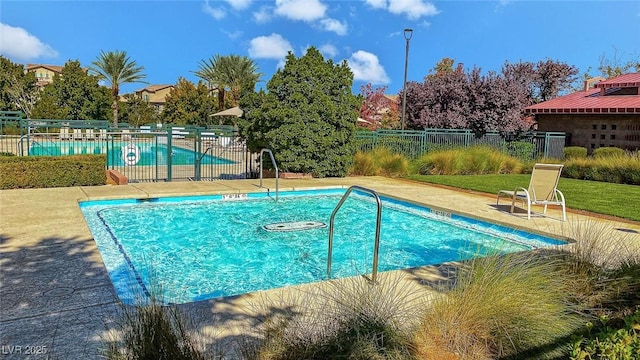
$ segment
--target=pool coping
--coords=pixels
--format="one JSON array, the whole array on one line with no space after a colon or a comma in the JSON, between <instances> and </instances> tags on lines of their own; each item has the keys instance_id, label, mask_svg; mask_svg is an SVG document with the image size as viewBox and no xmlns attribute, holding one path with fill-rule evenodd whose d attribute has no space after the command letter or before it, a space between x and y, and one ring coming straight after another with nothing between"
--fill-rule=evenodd
<instances>
[{"instance_id":1,"label":"pool coping","mask_svg":"<svg viewBox=\"0 0 640 360\"><path fill-rule=\"evenodd\" d=\"M119 309L111 283L97 248L78 205L78 201L87 200L221 194L274 191L274 179L264 179L264 189L258 188L258 180L230 180L209 182L135 183L130 185L11 190L0 190L0 343L5 350L9 346L30 346L47 345L50 352L61 358L94 357L102 347L109 327ZM568 223L537 215L528 220L523 212L509 214L507 205L495 206L495 198L484 194L474 194L411 181L377 177L352 177L320 179L279 179L280 189L313 189L331 187L345 188L351 185L358 185L370 188L384 195L481 220L544 234L566 235L566 226L570 223L583 221L609 224L615 228L628 231L632 239L640 244L640 223L607 219L587 214L568 212ZM284 288L241 296L192 303L180 308L199 317L199 329L217 329L226 342L239 337L248 328L255 326L255 319L247 313L250 302L265 296L293 289ZM402 271L408 282L425 285L428 277L442 278L446 265ZM552 208L548 214L555 217L560 212ZM7 358L23 358L15 354Z\"/></svg>"}]
</instances>

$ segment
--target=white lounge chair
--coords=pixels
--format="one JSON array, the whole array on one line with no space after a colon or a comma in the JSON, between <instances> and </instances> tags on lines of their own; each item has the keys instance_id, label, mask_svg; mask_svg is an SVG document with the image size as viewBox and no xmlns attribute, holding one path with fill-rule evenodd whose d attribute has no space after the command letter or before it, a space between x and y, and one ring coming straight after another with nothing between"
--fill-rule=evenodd
<instances>
[{"instance_id":1,"label":"white lounge chair","mask_svg":"<svg viewBox=\"0 0 640 360\"><path fill-rule=\"evenodd\" d=\"M100 140L107 140L107 130L105 129L99 129L98 138Z\"/></svg>"},{"instance_id":2,"label":"white lounge chair","mask_svg":"<svg viewBox=\"0 0 640 360\"><path fill-rule=\"evenodd\" d=\"M131 137L130 130L126 129L124 129L122 130L121 139L123 141L131 141Z\"/></svg>"},{"instance_id":3,"label":"white lounge chair","mask_svg":"<svg viewBox=\"0 0 640 360\"><path fill-rule=\"evenodd\" d=\"M504 190L499 190L496 202L497 206L501 197L510 197L512 201L510 212L513 213L516 200L522 201L523 207L526 203L527 213L527 219L531 219L531 205L542 205L544 215L549 205L554 205L561 206L562 210L562 221L566 221L566 212L565 199L563 194L557 187L560 176L563 166L562 164L535 164L531 176L528 188L516 187L514 191Z\"/></svg>"},{"instance_id":4,"label":"white lounge chair","mask_svg":"<svg viewBox=\"0 0 640 360\"><path fill-rule=\"evenodd\" d=\"M81 129L73 129L73 140L82 140L83 134Z\"/></svg>"},{"instance_id":5,"label":"white lounge chair","mask_svg":"<svg viewBox=\"0 0 640 360\"><path fill-rule=\"evenodd\" d=\"M59 140L69 140L71 139L71 135L69 133L69 128L67 127L64 127L60 128L59 136Z\"/></svg>"},{"instance_id":6,"label":"white lounge chair","mask_svg":"<svg viewBox=\"0 0 640 360\"><path fill-rule=\"evenodd\" d=\"M95 137L94 130L89 128L85 130L85 138L88 140L95 140Z\"/></svg>"}]
</instances>

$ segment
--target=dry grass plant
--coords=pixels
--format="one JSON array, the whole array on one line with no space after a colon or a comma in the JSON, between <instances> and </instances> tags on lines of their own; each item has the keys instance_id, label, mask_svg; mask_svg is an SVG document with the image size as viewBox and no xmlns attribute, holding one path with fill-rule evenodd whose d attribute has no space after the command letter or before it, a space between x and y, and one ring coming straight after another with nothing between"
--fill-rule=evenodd
<instances>
[{"instance_id":1,"label":"dry grass plant","mask_svg":"<svg viewBox=\"0 0 640 360\"><path fill-rule=\"evenodd\" d=\"M414 340L415 356L421 359L470 359L475 360L492 359L504 356L513 356L528 349L553 343L555 339L566 335L575 327L576 319L570 315L567 284L563 281L556 261L528 252L478 258L465 263L460 270L457 280L443 297L435 299L426 310Z\"/></svg>"},{"instance_id":2,"label":"dry grass plant","mask_svg":"<svg viewBox=\"0 0 640 360\"><path fill-rule=\"evenodd\" d=\"M253 351L244 352L247 359L411 359L408 348L419 310L425 298L425 293L416 288L415 283L405 280L399 273L381 273L375 285L362 277L356 277L314 284L295 293L289 292L285 295L276 299L263 299L258 305L266 315L263 319L261 328L262 340Z\"/></svg>"},{"instance_id":3,"label":"dry grass plant","mask_svg":"<svg viewBox=\"0 0 640 360\"><path fill-rule=\"evenodd\" d=\"M369 152L357 152L354 158L354 163L349 171L349 175L372 176L383 176L396 177L406 175L409 171L409 162L403 155L394 153L386 147L377 147Z\"/></svg>"},{"instance_id":4,"label":"dry grass plant","mask_svg":"<svg viewBox=\"0 0 640 360\"><path fill-rule=\"evenodd\" d=\"M562 266L565 270L577 303L585 314L593 316L607 315L612 312L619 312L618 316L626 316L632 314L635 307L640 307L640 235L631 230L614 228L608 221L591 219L580 221L574 221L567 227L565 236L576 242L561 248L563 259Z\"/></svg>"},{"instance_id":5,"label":"dry grass plant","mask_svg":"<svg viewBox=\"0 0 640 360\"><path fill-rule=\"evenodd\" d=\"M497 150L486 146L476 146L468 148L459 148L441 151L437 151L424 154L413 163L413 169L415 173L426 175L457 175L490 174L520 173L523 165L521 161Z\"/></svg>"}]
</instances>

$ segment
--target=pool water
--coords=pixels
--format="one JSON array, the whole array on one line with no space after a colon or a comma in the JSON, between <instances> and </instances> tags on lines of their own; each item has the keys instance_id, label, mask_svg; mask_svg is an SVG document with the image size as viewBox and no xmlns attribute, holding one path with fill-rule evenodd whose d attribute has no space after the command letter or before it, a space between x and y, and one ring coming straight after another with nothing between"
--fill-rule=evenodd
<instances>
[{"instance_id":1,"label":"pool water","mask_svg":"<svg viewBox=\"0 0 640 360\"><path fill-rule=\"evenodd\" d=\"M328 226L296 231L266 231L264 225L294 222L329 223L331 214L344 192L344 188L318 191L281 192L278 203L264 193L235 196L212 196L152 199L148 201L125 200L80 202L81 207L118 294L123 301L131 303L142 294L155 293L168 303L183 303L319 281L327 279ZM564 243L559 240L442 212L433 212L427 208L382 197L383 203L378 271L396 270L465 259L486 254L515 252ZM376 204L370 196L354 192L336 215L335 222L332 267L332 278L338 278L371 273L375 234Z\"/></svg>"},{"instance_id":2,"label":"pool water","mask_svg":"<svg viewBox=\"0 0 640 360\"><path fill-rule=\"evenodd\" d=\"M88 154L107 154L107 166L124 166L127 155L136 157L128 165L134 166L157 165L166 165L169 151L167 145L150 143L135 143L131 144L137 149L135 155L126 148L131 143L110 143L108 147L106 142L63 142L53 145L48 145L38 144L30 148L29 155L40 156L54 156ZM196 156L202 156L201 164L205 165L220 164L233 164L233 161L213 156L207 154L203 156L192 150L182 148L174 146L171 149L172 165L191 165L195 164Z\"/></svg>"}]
</instances>

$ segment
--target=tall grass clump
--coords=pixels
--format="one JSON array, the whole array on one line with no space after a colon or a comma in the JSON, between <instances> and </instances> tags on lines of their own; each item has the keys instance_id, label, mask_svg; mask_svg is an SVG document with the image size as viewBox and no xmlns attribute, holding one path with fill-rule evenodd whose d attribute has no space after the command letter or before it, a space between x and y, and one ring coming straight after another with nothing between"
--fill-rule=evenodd
<instances>
[{"instance_id":1,"label":"tall grass clump","mask_svg":"<svg viewBox=\"0 0 640 360\"><path fill-rule=\"evenodd\" d=\"M567 334L576 327L576 319L570 314L571 310L568 304L568 289L555 261L533 253L517 253L473 259L460 267L457 279L443 297L436 298L426 310L414 340L415 357L422 359L493 359L506 356L517 357L532 348L548 346Z\"/></svg>"},{"instance_id":2,"label":"tall grass clump","mask_svg":"<svg viewBox=\"0 0 640 360\"><path fill-rule=\"evenodd\" d=\"M409 162L403 155L394 153L386 147L377 147L369 152L357 152L354 159L354 163L349 172L350 175L371 176L385 176L394 177L406 175L408 174Z\"/></svg>"},{"instance_id":3,"label":"tall grass clump","mask_svg":"<svg viewBox=\"0 0 640 360\"><path fill-rule=\"evenodd\" d=\"M579 159L586 158L587 156L587 149L584 147L575 146L571 146L569 147L565 147L563 150L565 159Z\"/></svg>"},{"instance_id":4,"label":"tall grass clump","mask_svg":"<svg viewBox=\"0 0 640 360\"><path fill-rule=\"evenodd\" d=\"M411 284L397 275L380 274L378 283L374 285L360 276L329 283L318 284L307 290L276 300L268 300L261 304L268 315L263 319L261 329L262 339L252 353L244 351L246 358L257 359L412 359L408 348L417 316L420 294L407 285Z\"/></svg>"},{"instance_id":5,"label":"tall grass clump","mask_svg":"<svg viewBox=\"0 0 640 360\"><path fill-rule=\"evenodd\" d=\"M640 155L637 153L624 153L621 155L601 156L595 157L570 159L565 162L565 166L562 173L564 177L596 181L635 185L640 185Z\"/></svg>"},{"instance_id":6,"label":"tall grass clump","mask_svg":"<svg viewBox=\"0 0 640 360\"><path fill-rule=\"evenodd\" d=\"M632 314L635 309L640 307L640 241L630 233L612 227L608 222L593 220L573 221L568 228L566 236L576 242L561 248L562 260L561 264L564 272L572 276L569 277L573 300L584 315L594 318L604 315L613 315L623 317Z\"/></svg>"},{"instance_id":7,"label":"tall grass clump","mask_svg":"<svg viewBox=\"0 0 640 360\"><path fill-rule=\"evenodd\" d=\"M206 356L204 352L197 344L189 329L189 322L185 315L174 305L165 306L153 298L148 304L135 306L121 305L121 310L115 322L115 332L118 334L107 340L107 344L105 352L105 358L113 360L151 359L162 360L182 360L196 360L214 358Z\"/></svg>"},{"instance_id":8,"label":"tall grass clump","mask_svg":"<svg viewBox=\"0 0 640 360\"><path fill-rule=\"evenodd\" d=\"M522 167L522 162L516 158L510 156L492 148L483 146L477 146L468 148L460 148L426 153L413 162L413 169L415 173L423 175L459 175L496 174L519 173Z\"/></svg>"},{"instance_id":9,"label":"tall grass clump","mask_svg":"<svg viewBox=\"0 0 640 360\"><path fill-rule=\"evenodd\" d=\"M620 148L614 147L599 147L594 150L592 155L596 158L617 157L623 156L625 154L625 150Z\"/></svg>"}]
</instances>

